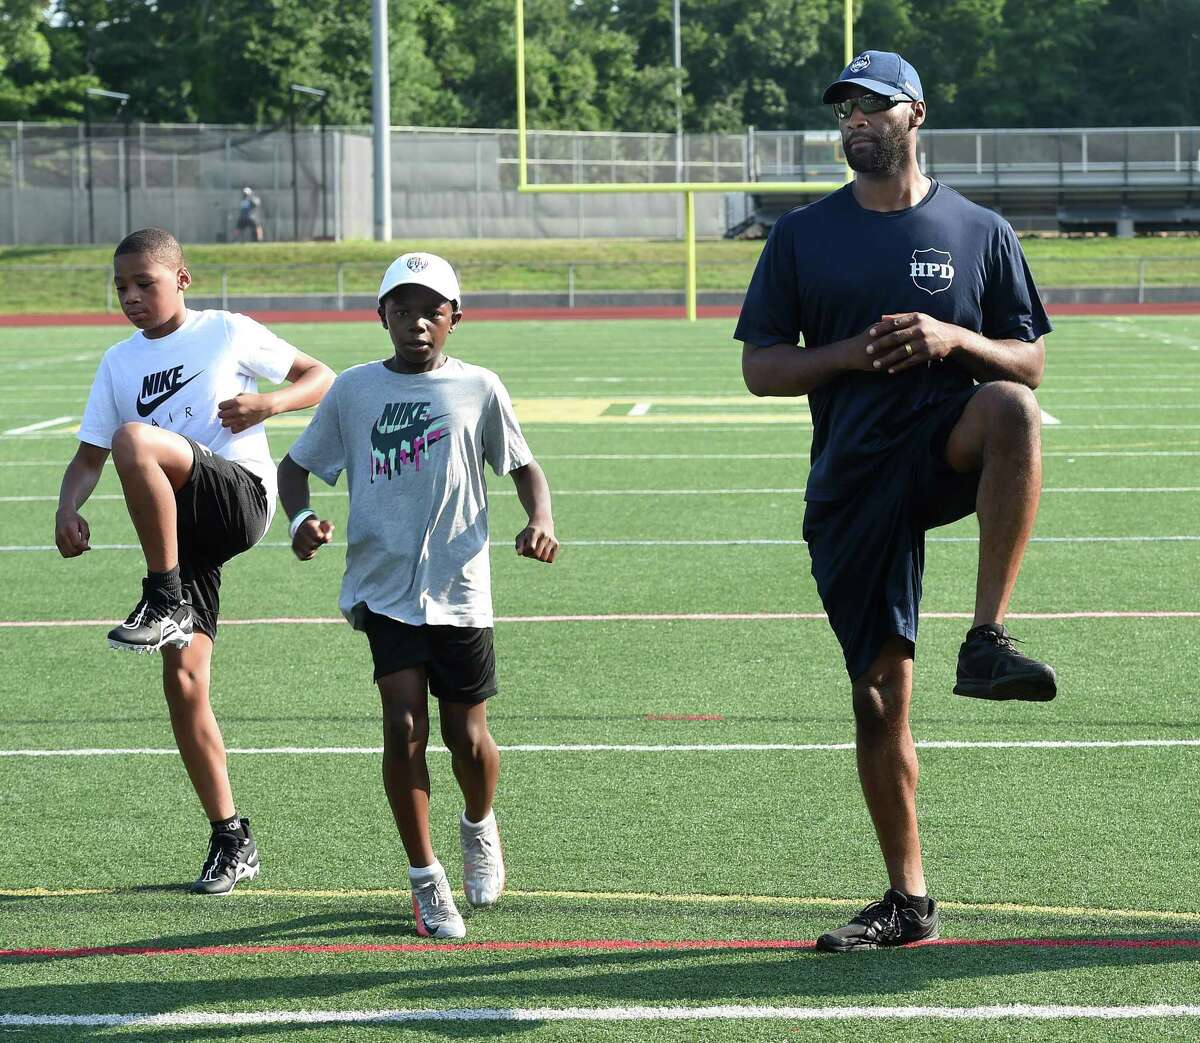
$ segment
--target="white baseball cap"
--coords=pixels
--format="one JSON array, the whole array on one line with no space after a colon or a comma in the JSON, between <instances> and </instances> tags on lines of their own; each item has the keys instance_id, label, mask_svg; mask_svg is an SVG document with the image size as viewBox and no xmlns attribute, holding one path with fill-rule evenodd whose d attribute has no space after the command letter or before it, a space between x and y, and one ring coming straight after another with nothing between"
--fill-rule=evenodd
<instances>
[{"instance_id":1,"label":"white baseball cap","mask_svg":"<svg viewBox=\"0 0 1200 1043\"><path fill-rule=\"evenodd\" d=\"M450 301L456 301L461 308L461 298L459 284L452 266L445 259L430 253L414 252L405 254L394 260L383 275L378 295L380 301L390 292L401 285L414 284L427 287Z\"/></svg>"}]
</instances>

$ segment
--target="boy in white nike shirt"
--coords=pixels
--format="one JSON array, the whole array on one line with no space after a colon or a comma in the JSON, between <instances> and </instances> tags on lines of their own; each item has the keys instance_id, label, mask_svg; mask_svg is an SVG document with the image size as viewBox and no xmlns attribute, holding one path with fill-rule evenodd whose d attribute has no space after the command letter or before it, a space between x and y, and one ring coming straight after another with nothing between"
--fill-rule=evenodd
<instances>
[{"instance_id":1,"label":"boy in white nike shirt","mask_svg":"<svg viewBox=\"0 0 1200 1043\"><path fill-rule=\"evenodd\" d=\"M161 229L146 228L128 235L114 252L114 282L123 312L139 331L106 351L96 374L78 435L79 446L64 475L55 522L55 541L63 557L75 557L90 549L90 528L78 511L94 490L110 451L147 564L142 596L128 618L107 635L110 647L144 653L163 652L163 683L175 738L184 764L213 830L207 857L192 891L205 894L228 893L239 880L257 876L260 862L247 819L237 815L228 776L223 739L209 703L209 667L217 626L221 565L258 542L270 525L275 502L275 473L262 423L268 416L316 405L333 381L333 372L246 316L220 311L191 311L183 300L191 278L176 238ZM291 385L263 395L256 390L259 379Z\"/></svg>"},{"instance_id":2,"label":"boy in white nike shirt","mask_svg":"<svg viewBox=\"0 0 1200 1043\"><path fill-rule=\"evenodd\" d=\"M280 499L291 520L294 554L307 561L332 537L332 525L309 508L309 472L332 485L345 470L350 500L346 563L339 608L355 628L367 633L383 708L385 791L407 855L417 932L425 937L460 938L466 933L443 868L432 850L428 823L430 783L425 754L429 731L428 694L438 699L441 729L466 806L460 824L466 897L473 906L491 905L504 889L505 871L492 804L499 770L499 752L487 726L486 700L497 691L494 663L485 463L498 475L510 474L529 522L516 537L517 554L550 563L557 551L548 485L521 432L505 387L493 372L442 354L446 341L461 321L461 295L453 268L439 256L415 252L398 258L386 271L378 294L380 319L390 335L393 354L385 360L354 366L340 375L313 420L279 465Z\"/></svg>"}]
</instances>

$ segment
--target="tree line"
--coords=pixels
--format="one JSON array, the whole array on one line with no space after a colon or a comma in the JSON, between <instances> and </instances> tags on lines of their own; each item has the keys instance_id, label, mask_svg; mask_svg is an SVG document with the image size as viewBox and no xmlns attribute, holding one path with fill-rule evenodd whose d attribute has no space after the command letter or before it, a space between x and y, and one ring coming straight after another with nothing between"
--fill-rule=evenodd
<instances>
[{"instance_id":1,"label":"tree line","mask_svg":"<svg viewBox=\"0 0 1200 1043\"><path fill-rule=\"evenodd\" d=\"M371 121L371 31L368 0L0 0L0 120L78 120L86 86L128 92L131 117L143 121L271 124L287 118L291 82L328 89L327 118L332 123L361 124ZM818 97L843 64L842 0L682 0L682 75L673 68L672 0L525 0L528 114L531 127L588 130L673 131L679 82L685 130L811 129L832 123ZM1200 0L856 0L855 47L899 50L916 66L924 82L932 127L1170 126L1200 123ZM513 0L390 0L391 121L398 125L507 127L515 123ZM311 106L302 106L300 119L312 120Z\"/></svg>"}]
</instances>

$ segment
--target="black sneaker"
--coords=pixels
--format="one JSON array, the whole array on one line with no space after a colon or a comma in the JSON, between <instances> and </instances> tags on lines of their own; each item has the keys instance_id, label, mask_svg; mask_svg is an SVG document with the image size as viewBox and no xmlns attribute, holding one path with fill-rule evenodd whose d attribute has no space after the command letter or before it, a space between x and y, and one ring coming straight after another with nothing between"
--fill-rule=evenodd
<instances>
[{"instance_id":1,"label":"black sneaker","mask_svg":"<svg viewBox=\"0 0 1200 1043\"><path fill-rule=\"evenodd\" d=\"M957 666L957 682L953 690L955 694L993 700L1051 701L1057 693L1055 672L1050 666L1017 652L1013 638L1001 624L985 624L970 629L960 649Z\"/></svg>"},{"instance_id":2,"label":"black sneaker","mask_svg":"<svg viewBox=\"0 0 1200 1043\"><path fill-rule=\"evenodd\" d=\"M152 654L169 644L181 649L191 644L194 626L188 593L184 592L180 601L167 600L159 593L152 595L144 578L142 598L124 622L108 632L108 643L111 648L143 654Z\"/></svg>"},{"instance_id":3,"label":"black sneaker","mask_svg":"<svg viewBox=\"0 0 1200 1043\"><path fill-rule=\"evenodd\" d=\"M260 869L259 857L248 818L240 818L241 832L214 831L211 836L208 854L199 877L190 888L191 892L198 894L229 894L239 881L256 878Z\"/></svg>"},{"instance_id":4,"label":"black sneaker","mask_svg":"<svg viewBox=\"0 0 1200 1043\"><path fill-rule=\"evenodd\" d=\"M909 944L939 938L939 911L936 901L930 898L928 915L922 917L911 907L909 897L900 891L889 889L880 901L869 904L844 927L822 934L816 942L816 950L824 952L843 952Z\"/></svg>"}]
</instances>

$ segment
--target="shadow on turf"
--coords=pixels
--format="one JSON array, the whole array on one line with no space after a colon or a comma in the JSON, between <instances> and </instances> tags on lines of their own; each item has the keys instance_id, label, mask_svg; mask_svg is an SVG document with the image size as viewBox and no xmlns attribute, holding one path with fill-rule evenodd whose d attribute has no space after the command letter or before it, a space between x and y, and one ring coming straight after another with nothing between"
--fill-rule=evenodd
<instances>
[{"instance_id":1,"label":"shadow on turf","mask_svg":"<svg viewBox=\"0 0 1200 1043\"><path fill-rule=\"evenodd\" d=\"M144 957L107 957L103 974L113 977L111 959L124 960L124 973L137 973L139 980L86 982L88 960L0 959L0 965L67 962L72 982L0 988L0 1009L10 1012L166 1013L181 1010L410 1008L568 1006L572 1005L766 1003L928 1002L947 982L976 981L982 996L996 995L986 981L1051 974L1059 987L1078 971L1150 969L1200 963L1200 949L976 948L946 946L835 956L793 951L542 952L445 954L311 954L235 957L165 957L172 972L195 969L192 977L175 980L155 973ZM138 947L186 948L213 945L310 943L327 944L338 939L399 941L411 938L405 918L338 913L302 916L251 927L127 940L121 944ZM127 1030L119 1038L152 1041L267 1037L300 1030L294 1025ZM409 1025L424 1036L462 1038L528 1031L539 1023ZM256 975L256 969L295 961L304 973ZM1196 936L1161 932L1120 936L1147 941ZM79 1028L72 1035L107 1035L114 1030ZM348 1036L352 1026L329 1026L325 1031ZM374 968L343 970L349 961Z\"/></svg>"}]
</instances>

